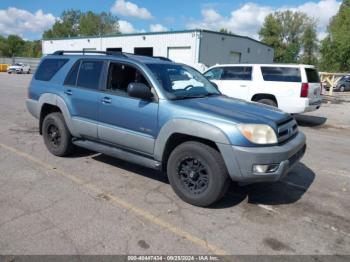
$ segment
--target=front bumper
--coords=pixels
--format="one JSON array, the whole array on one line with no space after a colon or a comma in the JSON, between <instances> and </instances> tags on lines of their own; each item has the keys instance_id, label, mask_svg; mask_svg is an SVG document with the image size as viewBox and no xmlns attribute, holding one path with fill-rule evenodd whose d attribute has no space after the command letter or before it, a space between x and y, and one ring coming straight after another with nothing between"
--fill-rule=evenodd
<instances>
[{"instance_id":1,"label":"front bumper","mask_svg":"<svg viewBox=\"0 0 350 262\"><path fill-rule=\"evenodd\" d=\"M264 147L249 147L229 146L230 148L223 145L219 146L219 148L224 158L227 168L232 180L245 183L264 182L273 182L282 179L288 172L304 155L306 148L306 140L305 135L300 131L294 138L285 144L276 146ZM253 173L253 165L270 165L272 164L278 164L278 168L275 172L267 173Z\"/></svg>"}]
</instances>

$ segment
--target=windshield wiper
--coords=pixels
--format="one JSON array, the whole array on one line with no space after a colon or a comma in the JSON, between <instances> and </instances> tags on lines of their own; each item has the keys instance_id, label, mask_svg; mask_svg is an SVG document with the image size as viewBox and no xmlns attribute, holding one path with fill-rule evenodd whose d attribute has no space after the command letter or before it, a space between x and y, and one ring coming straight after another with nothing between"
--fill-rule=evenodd
<instances>
[{"instance_id":1,"label":"windshield wiper","mask_svg":"<svg viewBox=\"0 0 350 262\"><path fill-rule=\"evenodd\" d=\"M181 96L177 96L174 98L172 99L175 100L180 100L187 99L198 98L202 98L207 96L205 95L183 95Z\"/></svg>"}]
</instances>

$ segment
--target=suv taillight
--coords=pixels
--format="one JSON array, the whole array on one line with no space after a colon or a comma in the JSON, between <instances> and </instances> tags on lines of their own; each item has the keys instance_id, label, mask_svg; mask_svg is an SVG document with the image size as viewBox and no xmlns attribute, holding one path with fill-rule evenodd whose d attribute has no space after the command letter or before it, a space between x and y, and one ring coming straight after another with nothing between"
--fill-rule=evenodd
<instances>
[{"instance_id":1,"label":"suv taillight","mask_svg":"<svg viewBox=\"0 0 350 262\"><path fill-rule=\"evenodd\" d=\"M308 97L309 84L307 83L302 83L301 90L300 98L301 97Z\"/></svg>"}]
</instances>

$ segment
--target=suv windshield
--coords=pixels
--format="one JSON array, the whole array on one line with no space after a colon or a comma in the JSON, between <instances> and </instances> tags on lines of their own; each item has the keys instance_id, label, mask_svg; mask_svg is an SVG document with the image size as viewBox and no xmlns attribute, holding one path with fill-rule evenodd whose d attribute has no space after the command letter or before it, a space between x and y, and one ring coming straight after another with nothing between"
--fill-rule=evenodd
<instances>
[{"instance_id":1,"label":"suv windshield","mask_svg":"<svg viewBox=\"0 0 350 262\"><path fill-rule=\"evenodd\" d=\"M150 69L159 83L166 92L167 97L174 100L179 99L193 98L209 96L214 95L220 95L220 93L214 85L209 82L204 76L194 69L190 67L185 65L173 64L146 64Z\"/></svg>"}]
</instances>

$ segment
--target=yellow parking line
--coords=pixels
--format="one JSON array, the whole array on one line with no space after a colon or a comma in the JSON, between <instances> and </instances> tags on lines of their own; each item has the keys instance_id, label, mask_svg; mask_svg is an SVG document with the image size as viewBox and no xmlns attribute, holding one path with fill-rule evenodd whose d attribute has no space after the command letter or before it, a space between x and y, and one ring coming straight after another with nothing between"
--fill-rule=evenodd
<instances>
[{"instance_id":1,"label":"yellow parking line","mask_svg":"<svg viewBox=\"0 0 350 262\"><path fill-rule=\"evenodd\" d=\"M148 221L161 227L171 232L176 235L184 238L200 247L205 249L217 255L228 255L228 252L196 236L169 223L142 209L137 207L132 204L125 201L109 193L103 192L103 190L95 186L96 185L86 183L86 182L78 177L57 169L53 166L38 159L24 152L10 146L0 143L0 147L19 156L36 164L57 174L65 177L77 184L87 188L97 194L101 194L106 195L110 202L114 203L123 208L129 210Z\"/></svg>"}]
</instances>

